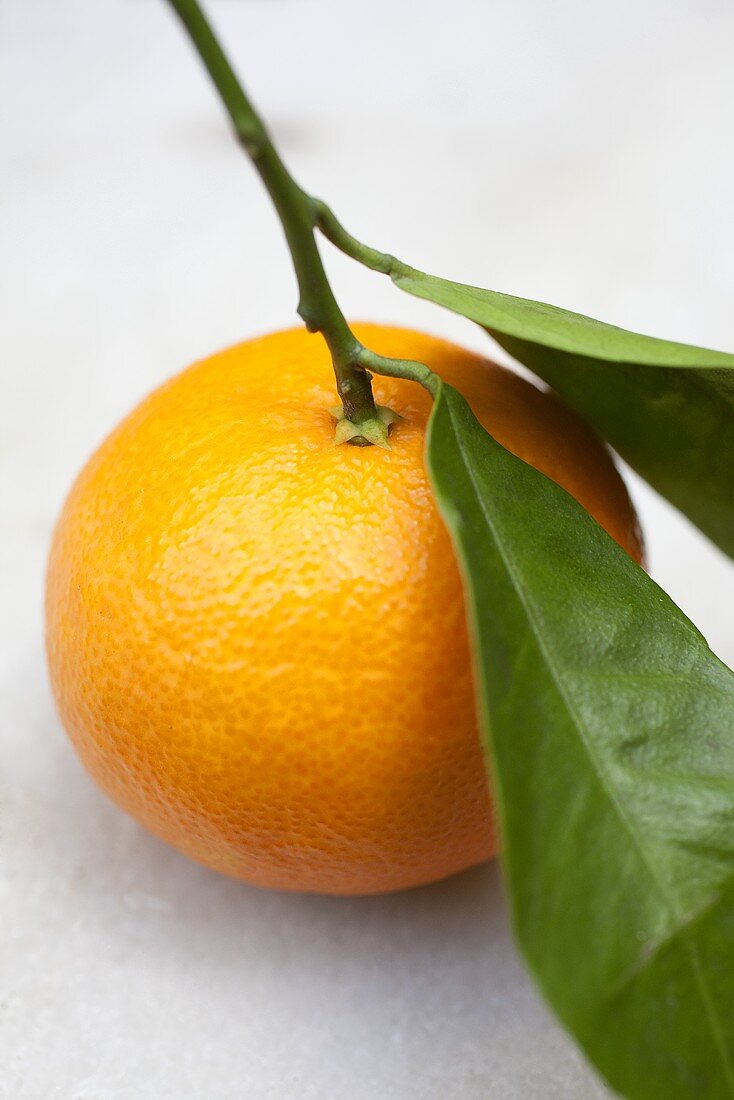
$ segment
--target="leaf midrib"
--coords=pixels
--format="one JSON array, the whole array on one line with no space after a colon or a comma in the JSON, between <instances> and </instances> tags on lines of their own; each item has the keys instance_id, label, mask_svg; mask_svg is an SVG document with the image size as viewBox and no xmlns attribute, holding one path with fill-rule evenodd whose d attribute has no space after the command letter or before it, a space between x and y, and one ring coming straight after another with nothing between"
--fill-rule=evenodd
<instances>
[{"instance_id":1,"label":"leaf midrib","mask_svg":"<svg viewBox=\"0 0 734 1100\"><path fill-rule=\"evenodd\" d=\"M534 313L534 322L536 333L544 338L545 343L539 345L538 340L518 333L518 318L495 300L501 296L507 299L511 296L430 275L417 269L412 268L405 272L397 273L391 277L399 288L408 289L403 284L412 282L420 284L425 279L466 294L501 318L506 318L507 329L503 330L503 335L542 347L546 347L565 354L615 363L698 372L706 370L733 370L734 366L726 353L716 349L700 348L696 345L679 344L646 334L634 332L572 311L559 309L561 313L606 332L621 333L627 338L632 337L661 346L689 348L702 354L702 362L683 363L659 361L647 361L643 353L642 357L629 352L618 354L607 351L585 351L571 346L573 341L557 334L547 323L548 319L541 309ZM547 304L528 299L514 299L524 304L542 306ZM483 327L491 329L493 323L470 318ZM479 296L490 294L494 297L491 302ZM462 312L450 306L444 306L454 312ZM712 356L717 358L713 361L703 357ZM718 362L719 355L725 358L724 362ZM566 318L560 318L562 322L568 324Z\"/></svg>"},{"instance_id":2,"label":"leaf midrib","mask_svg":"<svg viewBox=\"0 0 734 1100\"><path fill-rule=\"evenodd\" d=\"M480 509L516 592L563 704L580 737L587 755L598 776L602 788L631 841L666 907L675 921L669 937L681 932L681 941L685 946L707 1018L710 1024L730 1091L734 1097L734 1069L730 1062L720 1021L705 981L698 949L689 934L688 914L682 912L674 896L670 894L667 883L658 874L645 847L634 830L627 811L611 783L606 770L596 752L587 727L582 719L542 636L540 616L529 593L523 588L519 570L499 535L497 529L485 507L471 464L467 459L461 435L457 430L451 403L447 399L446 404L458 451Z\"/></svg>"}]
</instances>

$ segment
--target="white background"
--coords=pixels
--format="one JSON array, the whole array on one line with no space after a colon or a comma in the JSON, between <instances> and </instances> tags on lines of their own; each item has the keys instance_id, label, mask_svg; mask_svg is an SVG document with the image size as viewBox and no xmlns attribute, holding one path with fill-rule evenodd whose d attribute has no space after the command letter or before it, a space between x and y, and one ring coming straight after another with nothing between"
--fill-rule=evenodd
<instances>
[{"instance_id":1,"label":"white background","mask_svg":"<svg viewBox=\"0 0 734 1100\"><path fill-rule=\"evenodd\" d=\"M606 1095L539 1002L510 946L497 867L485 867L431 888L368 901L281 896L218 877L187 862L110 806L81 770L54 715L42 656L42 576L50 529L72 477L99 440L145 392L193 359L243 337L294 322L295 289L277 225L254 174L231 140L214 97L162 0L5 0L0 3L0 268L2 404L2 609L0 1095L15 1100L366 1100L592 1100ZM219 0L211 9L299 181L328 199L355 234L433 272L550 301L654 334L731 349L734 344L734 68L731 63L734 11L728 0L451 0ZM734 660L731 567L685 522L635 479L631 485L646 526L654 575L702 628L722 657ZM467 323L402 295L379 277L329 255L340 298L351 316L414 324L486 351L487 339Z\"/></svg>"}]
</instances>

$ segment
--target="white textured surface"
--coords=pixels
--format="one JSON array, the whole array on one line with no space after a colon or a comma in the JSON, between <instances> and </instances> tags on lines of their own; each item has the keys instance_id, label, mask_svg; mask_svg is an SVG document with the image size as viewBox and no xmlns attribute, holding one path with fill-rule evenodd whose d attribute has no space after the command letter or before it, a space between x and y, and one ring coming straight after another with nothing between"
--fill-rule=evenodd
<instances>
[{"instance_id":1,"label":"white textured surface","mask_svg":"<svg viewBox=\"0 0 734 1100\"><path fill-rule=\"evenodd\" d=\"M293 286L275 220L162 0L5 0L0 5L0 101L3 113L0 265L2 405L2 609L0 1095L11 1100L480 1100L592 1100L605 1094L542 1007L517 961L507 933L496 868L488 866L432 888L380 899L342 901L265 893L205 872L150 837L105 801L82 772L54 717L40 645L42 573L50 527L71 479L96 442L144 392L197 356L249 334L292 323ZM608 5L566 0L436 0L397 4L392 0L228 0L213 11L300 181L327 197L354 232L432 271L555 302L661 335L732 348L734 72L730 58L734 13L728 0L624 0ZM656 575L727 659L734 659L731 568L688 525L635 480ZM334 256L330 263L343 302L353 315L420 325L482 349L483 335Z\"/></svg>"}]
</instances>

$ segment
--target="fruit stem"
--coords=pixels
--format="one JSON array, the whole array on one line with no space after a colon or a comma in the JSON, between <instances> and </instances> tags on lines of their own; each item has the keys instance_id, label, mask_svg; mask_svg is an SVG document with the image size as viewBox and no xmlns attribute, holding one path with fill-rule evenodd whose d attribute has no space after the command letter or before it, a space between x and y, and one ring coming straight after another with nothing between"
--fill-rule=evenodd
<instances>
[{"instance_id":1,"label":"fruit stem","mask_svg":"<svg viewBox=\"0 0 734 1100\"><path fill-rule=\"evenodd\" d=\"M341 249L376 270L394 273L402 266L395 259L360 244L340 226L326 205L303 191L286 169L263 123L238 80L197 0L169 0L211 77L234 126L237 138L256 168L272 200L284 231L299 286L298 312L310 332L320 332L329 347L343 413L337 416L336 440L364 446L374 444L388 448L388 426L397 419L396 414L375 405L371 384L372 372L418 381L435 395L439 379L423 364L381 356L365 347L352 332L333 294L316 242L317 227Z\"/></svg>"},{"instance_id":2,"label":"fruit stem","mask_svg":"<svg viewBox=\"0 0 734 1100\"><path fill-rule=\"evenodd\" d=\"M215 85L234 126L237 138L256 168L274 204L284 231L298 282L299 292L298 312L310 332L318 332L323 336L330 350L345 419L358 426L377 417L369 373L361 359L363 347L353 334L333 294L318 249L314 233L318 205L295 182L277 152L261 119L246 95L199 5L196 0L169 0L184 26ZM357 437L355 441L368 442Z\"/></svg>"}]
</instances>

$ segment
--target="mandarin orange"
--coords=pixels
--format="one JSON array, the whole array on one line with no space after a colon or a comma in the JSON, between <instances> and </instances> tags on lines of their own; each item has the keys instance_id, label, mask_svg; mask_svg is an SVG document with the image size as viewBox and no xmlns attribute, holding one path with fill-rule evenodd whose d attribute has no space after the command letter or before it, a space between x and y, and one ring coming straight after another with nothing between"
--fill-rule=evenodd
<instances>
[{"instance_id":1,"label":"mandarin orange","mask_svg":"<svg viewBox=\"0 0 734 1100\"><path fill-rule=\"evenodd\" d=\"M436 880L492 856L496 843L478 733L461 581L451 543L433 500L422 457L430 397L413 382L375 377L375 398L402 416L391 432L391 450L334 445L334 380L324 343L298 328L241 344L194 365L153 393L116 429L87 464L70 493L54 535L47 583L47 645L53 688L64 725L89 773L118 804L160 837L211 868L269 887L346 894L388 891ZM569 490L637 561L641 546L633 507L607 450L571 410L518 376L444 341L406 330L362 325L354 329L366 345L383 354L422 361L461 391L496 439Z\"/></svg>"}]
</instances>

